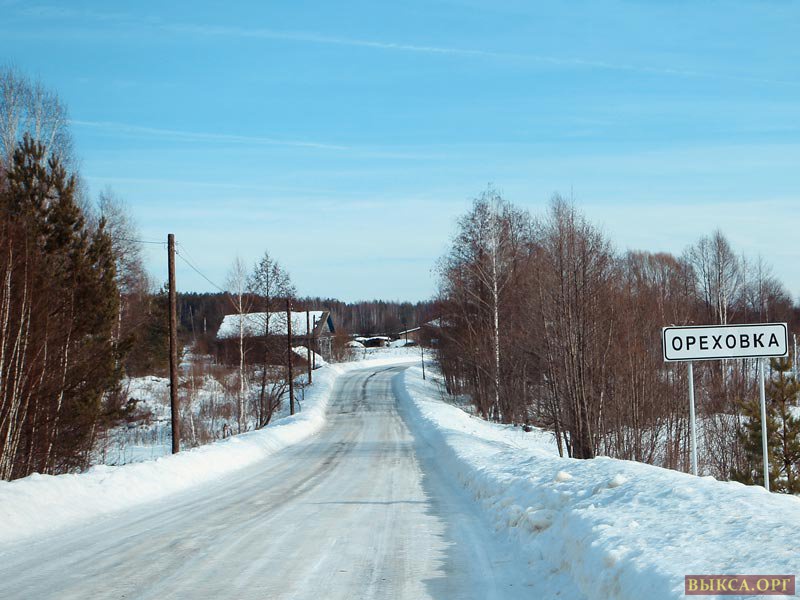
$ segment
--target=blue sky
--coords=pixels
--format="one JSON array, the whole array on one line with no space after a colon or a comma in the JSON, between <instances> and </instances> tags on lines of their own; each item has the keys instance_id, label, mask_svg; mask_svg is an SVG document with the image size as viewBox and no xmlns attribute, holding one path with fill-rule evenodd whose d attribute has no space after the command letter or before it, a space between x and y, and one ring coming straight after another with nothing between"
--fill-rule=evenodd
<instances>
[{"instance_id":1,"label":"blue sky","mask_svg":"<svg viewBox=\"0 0 800 600\"><path fill-rule=\"evenodd\" d=\"M800 43L800 4L789 2L533 2L412 0L400 3L352 2L52 2L0 0L0 57L55 88L70 109L83 174L94 195L108 185L130 204L144 238L161 240L171 231L206 275L221 285L236 254L252 263L266 248L290 270L300 293L343 298L423 299L435 292L432 268L454 230L454 221L490 181L511 201L540 214L555 191L569 196L608 233L618 248L678 251L719 226L745 254L765 257L796 298L800 293ZM179 262L179 288L204 291L212 286ZM159 246L147 246L148 264L156 278L165 278L164 253Z\"/></svg>"}]
</instances>

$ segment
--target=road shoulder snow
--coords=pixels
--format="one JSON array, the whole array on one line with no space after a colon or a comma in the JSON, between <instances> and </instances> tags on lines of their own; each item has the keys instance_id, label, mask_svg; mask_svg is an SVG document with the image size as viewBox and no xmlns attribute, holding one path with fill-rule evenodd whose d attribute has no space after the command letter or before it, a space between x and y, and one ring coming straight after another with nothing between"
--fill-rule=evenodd
<instances>
[{"instance_id":1,"label":"road shoulder snow","mask_svg":"<svg viewBox=\"0 0 800 600\"><path fill-rule=\"evenodd\" d=\"M533 568L568 573L588 599L672 599L684 597L684 574L797 574L800 569L797 537L800 520L800 498L768 493L761 488L703 478L633 462L604 458L577 460L559 457L549 434L539 431L528 434L517 428L488 423L442 401L441 387L430 376L423 382L419 367L411 367L395 379L395 391L407 409L413 430L439 449L437 453L460 484L467 488L496 524L516 540Z\"/></svg>"},{"instance_id":2,"label":"road shoulder snow","mask_svg":"<svg viewBox=\"0 0 800 600\"><path fill-rule=\"evenodd\" d=\"M253 464L316 433L325 425L327 408L337 377L347 371L420 360L416 353L388 351L363 355L363 360L326 365L314 371L314 384L306 389L301 412L278 420L267 428L238 435L213 443L152 460L120 466L96 466L83 473L52 476L37 474L9 482L0 481L0 545L15 543L28 538L48 533L98 517L150 502L210 481Z\"/></svg>"},{"instance_id":3,"label":"road shoulder snow","mask_svg":"<svg viewBox=\"0 0 800 600\"><path fill-rule=\"evenodd\" d=\"M325 425L327 406L339 374L361 365L354 363L343 365L328 365L314 372L314 384L306 390L302 412L276 421L267 428L238 435L217 442L148 461L121 466L96 466L81 474L47 475L36 474L10 482L0 481L0 544L14 543L27 538L47 533L103 515L107 515L167 496L210 481L246 467L318 432Z\"/></svg>"}]
</instances>

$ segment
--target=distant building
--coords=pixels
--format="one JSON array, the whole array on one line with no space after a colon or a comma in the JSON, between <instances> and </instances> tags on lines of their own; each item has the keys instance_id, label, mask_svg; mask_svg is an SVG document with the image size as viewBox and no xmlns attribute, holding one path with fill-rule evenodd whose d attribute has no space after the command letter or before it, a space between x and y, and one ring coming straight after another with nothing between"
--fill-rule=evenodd
<instances>
[{"instance_id":1,"label":"distant building","mask_svg":"<svg viewBox=\"0 0 800 600\"><path fill-rule=\"evenodd\" d=\"M354 341L358 342L363 345L363 347L373 348L380 347L388 347L390 343L391 338L387 336L371 336L369 337L359 336L354 338Z\"/></svg>"},{"instance_id":2,"label":"distant building","mask_svg":"<svg viewBox=\"0 0 800 600\"><path fill-rule=\"evenodd\" d=\"M232 351L238 352L238 341L241 331L251 346L260 344L274 350L275 354L281 354L286 346L286 338L288 334L288 323L286 310L273 312L257 312L242 314L232 314L224 316L216 337L221 358L226 362L230 361ZM313 311L294 311L291 314L292 337L294 345L310 343L313 350L327 360L331 357L332 338L335 333L335 327L329 311L317 310ZM310 333L307 327L307 319L310 326Z\"/></svg>"},{"instance_id":3,"label":"distant building","mask_svg":"<svg viewBox=\"0 0 800 600\"><path fill-rule=\"evenodd\" d=\"M402 331L397 334L397 339L407 341L409 345L422 343L427 345L434 344L437 340L438 336L436 332L440 327L440 319L435 319L425 323L420 326L412 328Z\"/></svg>"}]
</instances>

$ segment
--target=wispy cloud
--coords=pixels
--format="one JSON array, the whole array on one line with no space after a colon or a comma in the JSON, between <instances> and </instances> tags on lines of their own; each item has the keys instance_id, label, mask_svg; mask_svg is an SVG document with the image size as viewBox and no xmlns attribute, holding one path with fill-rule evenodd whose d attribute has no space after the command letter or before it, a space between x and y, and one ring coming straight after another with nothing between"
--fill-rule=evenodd
<instances>
[{"instance_id":1,"label":"wispy cloud","mask_svg":"<svg viewBox=\"0 0 800 600\"><path fill-rule=\"evenodd\" d=\"M531 63L556 67L639 73L676 77L798 86L800 81L757 77L740 73L723 73L674 67L603 61L578 57L568 57L528 53L507 52L484 49L415 44L410 43L328 35L315 32L292 31L236 26L220 26L186 23L165 24L151 18L137 19L132 14L74 9L58 5L40 4L16 4L16 0L0 0L0 5L8 1L18 15L42 19L59 20L68 19L123 23L128 27L136 25L175 34L215 37L266 39L292 42L344 46L389 51L480 59L489 59L524 64Z\"/></svg>"},{"instance_id":2,"label":"wispy cloud","mask_svg":"<svg viewBox=\"0 0 800 600\"><path fill-rule=\"evenodd\" d=\"M278 31L269 29L213 26L186 24L175 24L171 25L163 25L162 29L177 33L207 36L251 38L267 39L369 48L421 53L479 57L508 58L519 58L523 55L518 55L481 50L443 47L379 41L331 36L309 32L296 32Z\"/></svg>"},{"instance_id":3,"label":"wispy cloud","mask_svg":"<svg viewBox=\"0 0 800 600\"><path fill-rule=\"evenodd\" d=\"M335 152L347 152L351 156L366 158L408 160L414 161L425 160L444 160L452 157L452 153L434 152L413 147L407 148L396 148L364 145L360 146L318 142L316 141L289 139L264 136L254 136L209 132L186 131L137 125L107 121L94 121L74 119L69 123L76 127L97 130L112 136L149 137L180 142L197 142L238 144L244 146L265 146L288 147Z\"/></svg>"},{"instance_id":4,"label":"wispy cloud","mask_svg":"<svg viewBox=\"0 0 800 600\"><path fill-rule=\"evenodd\" d=\"M526 53L504 52L490 50L413 44L324 35L312 32L280 31L271 29L187 24L161 25L162 30L180 34L223 37L253 38L377 49L380 50L472 58L482 58L523 63L535 63L560 67L632 72L680 77L791 85L800 85L800 81L762 78L745 75L721 73L678 68L610 62L586 59L578 57L563 57Z\"/></svg>"},{"instance_id":5,"label":"wispy cloud","mask_svg":"<svg viewBox=\"0 0 800 600\"><path fill-rule=\"evenodd\" d=\"M330 150L350 150L348 146L301 140L291 140L261 136L248 136L222 133L194 132L171 129L159 128L104 121L71 120L71 124L75 126L106 131L114 134L152 136L180 141L200 141L221 142L247 144L284 146Z\"/></svg>"},{"instance_id":6,"label":"wispy cloud","mask_svg":"<svg viewBox=\"0 0 800 600\"><path fill-rule=\"evenodd\" d=\"M85 177L88 181L101 185L129 185L144 186L180 188L193 188L215 190L226 190L240 192L251 192L261 195L265 193L276 194L283 194L290 193L296 195L301 195L305 198L315 197L330 197L336 195L337 191L333 189L309 188L297 185L271 185L255 183L246 184L229 181L212 181L196 179L155 178L139 177L127 177L91 175ZM242 201L246 201L247 196L242 196Z\"/></svg>"},{"instance_id":7,"label":"wispy cloud","mask_svg":"<svg viewBox=\"0 0 800 600\"><path fill-rule=\"evenodd\" d=\"M24 4L15 2L15 0L11 0L10 5L14 5L21 6L15 12L20 16L44 19L53 19L57 20L66 19L86 19L98 21L117 21L131 18L129 14L116 12L110 12L73 8L68 6L40 4Z\"/></svg>"}]
</instances>

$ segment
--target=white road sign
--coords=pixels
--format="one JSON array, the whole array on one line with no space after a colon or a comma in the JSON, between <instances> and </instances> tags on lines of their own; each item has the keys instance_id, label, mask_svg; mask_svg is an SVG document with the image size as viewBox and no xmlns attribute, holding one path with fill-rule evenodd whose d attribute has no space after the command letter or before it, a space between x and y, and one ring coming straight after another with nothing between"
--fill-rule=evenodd
<instances>
[{"instance_id":1,"label":"white road sign","mask_svg":"<svg viewBox=\"0 0 800 600\"><path fill-rule=\"evenodd\" d=\"M665 361L692 361L743 358L782 357L788 355L788 326L784 323L771 323L768 324L667 327L662 328L662 347Z\"/></svg>"}]
</instances>

